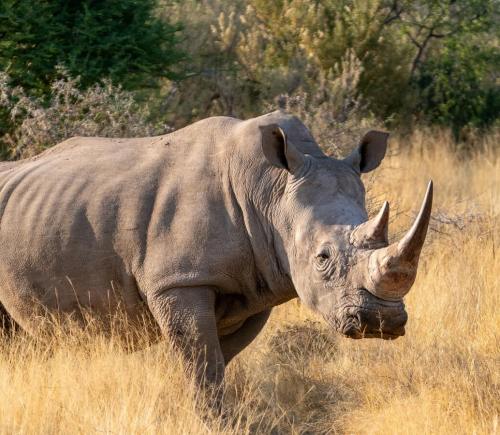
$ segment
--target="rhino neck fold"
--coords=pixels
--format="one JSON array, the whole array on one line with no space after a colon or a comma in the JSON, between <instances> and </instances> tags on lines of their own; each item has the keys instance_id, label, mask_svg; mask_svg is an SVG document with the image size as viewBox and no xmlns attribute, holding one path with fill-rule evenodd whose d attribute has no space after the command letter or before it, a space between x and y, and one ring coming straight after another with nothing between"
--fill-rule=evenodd
<instances>
[{"instance_id":1,"label":"rhino neck fold","mask_svg":"<svg viewBox=\"0 0 500 435\"><path fill-rule=\"evenodd\" d=\"M274 218L281 188L287 179L276 175L276 171L248 167L242 168L233 163L229 169L229 175L232 192L242 214L246 235L252 250L260 296L274 305L285 302L298 296L297 295L290 277L289 266L285 252L282 239L275 224Z\"/></svg>"}]
</instances>

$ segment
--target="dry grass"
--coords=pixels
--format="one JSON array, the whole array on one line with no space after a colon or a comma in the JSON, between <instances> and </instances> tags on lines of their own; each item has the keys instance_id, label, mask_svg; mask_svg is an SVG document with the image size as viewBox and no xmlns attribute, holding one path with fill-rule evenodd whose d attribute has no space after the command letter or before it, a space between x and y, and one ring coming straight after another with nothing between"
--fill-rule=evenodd
<instances>
[{"instance_id":1,"label":"dry grass","mask_svg":"<svg viewBox=\"0 0 500 435\"><path fill-rule=\"evenodd\" d=\"M435 181L435 215L416 283L407 300L409 322L406 336L394 342L374 340L352 341L335 336L312 314L295 302L279 307L262 335L229 367L227 379L227 418L202 417L196 406L196 390L184 374L182 363L166 342L130 355L118 342L96 336L72 335L56 339L54 343L20 337L2 344L0 354L0 429L2 433L249 433L489 434L498 432L500 397L500 299L499 262L500 158L492 149L498 138L491 138L484 151L462 162L447 150L447 135L419 132L412 137L413 151L409 152L394 139L392 147L400 152L388 158L376 175L370 194L375 205L383 198L391 201L393 216L391 234L398 236L418 208L428 177Z\"/></svg>"}]
</instances>

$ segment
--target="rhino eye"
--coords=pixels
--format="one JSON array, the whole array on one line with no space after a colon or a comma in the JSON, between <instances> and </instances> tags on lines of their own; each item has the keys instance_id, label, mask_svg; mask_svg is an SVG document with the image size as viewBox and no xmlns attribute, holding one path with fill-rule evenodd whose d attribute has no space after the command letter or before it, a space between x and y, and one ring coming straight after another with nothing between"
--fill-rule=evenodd
<instances>
[{"instance_id":1,"label":"rhino eye","mask_svg":"<svg viewBox=\"0 0 500 435\"><path fill-rule=\"evenodd\" d=\"M316 256L314 262L315 267L320 273L325 274L328 270L332 268L332 261L331 259L333 254L330 247L327 246L322 248Z\"/></svg>"},{"instance_id":2,"label":"rhino eye","mask_svg":"<svg viewBox=\"0 0 500 435\"><path fill-rule=\"evenodd\" d=\"M323 262L329 259L330 257L330 252L327 250L325 249L321 251L316 257L319 262Z\"/></svg>"}]
</instances>

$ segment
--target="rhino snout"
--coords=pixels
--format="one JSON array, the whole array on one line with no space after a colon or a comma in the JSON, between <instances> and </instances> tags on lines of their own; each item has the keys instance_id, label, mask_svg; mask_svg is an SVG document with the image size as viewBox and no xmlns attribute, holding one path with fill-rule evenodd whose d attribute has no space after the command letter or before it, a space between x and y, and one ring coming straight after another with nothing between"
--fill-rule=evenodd
<instances>
[{"instance_id":1,"label":"rhino snout","mask_svg":"<svg viewBox=\"0 0 500 435\"><path fill-rule=\"evenodd\" d=\"M340 310L339 315L333 323L335 328L339 332L346 337L355 339L368 338L394 339L405 334L405 327L408 317L402 301L393 302L381 300L370 295L361 299L365 302L358 305L349 305Z\"/></svg>"}]
</instances>

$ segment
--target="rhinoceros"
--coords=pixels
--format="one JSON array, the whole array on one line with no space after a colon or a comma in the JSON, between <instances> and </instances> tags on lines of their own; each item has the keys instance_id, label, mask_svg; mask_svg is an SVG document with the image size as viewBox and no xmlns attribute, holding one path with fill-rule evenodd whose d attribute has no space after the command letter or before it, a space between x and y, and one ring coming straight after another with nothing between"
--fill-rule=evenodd
<instances>
[{"instance_id":1,"label":"rhinoceros","mask_svg":"<svg viewBox=\"0 0 500 435\"><path fill-rule=\"evenodd\" d=\"M211 117L164 136L129 139L73 137L33 158L0 164L0 311L22 329L33 335L44 329L50 315L64 313L83 320L84 309L104 318L121 306L132 320L151 315L162 334L180 343L190 327L195 333L189 347L179 346L188 357L194 351L203 356L195 359L196 374L211 385L220 385L226 364L257 336L269 317L272 307L298 297L306 305L321 314L332 328L347 337L392 339L404 334L407 318L403 298L415 280L419 256L425 239L432 206L432 185L430 181L420 212L408 233L398 242L388 244L389 205L386 201L377 215L369 220L365 205L365 191L360 175L378 167L386 152L388 133L370 130L350 155L342 160L326 156L304 124L295 116L279 111L244 121L228 117Z\"/></svg>"}]
</instances>

